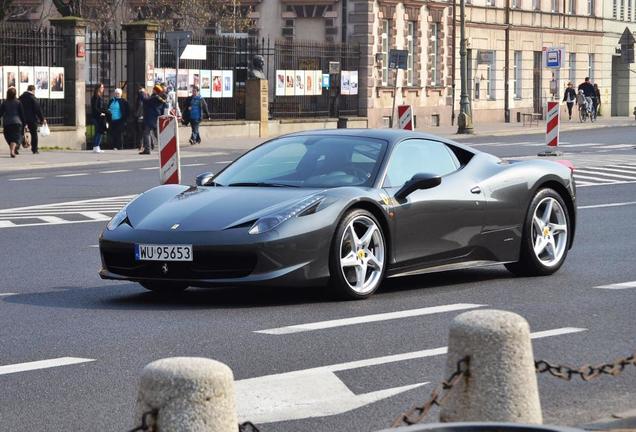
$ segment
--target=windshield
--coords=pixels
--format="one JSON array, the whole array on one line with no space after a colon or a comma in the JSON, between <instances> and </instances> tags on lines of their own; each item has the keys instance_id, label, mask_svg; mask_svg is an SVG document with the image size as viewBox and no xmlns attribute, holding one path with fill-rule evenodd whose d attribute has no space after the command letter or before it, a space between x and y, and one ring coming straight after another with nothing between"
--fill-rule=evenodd
<instances>
[{"instance_id":1,"label":"windshield","mask_svg":"<svg viewBox=\"0 0 636 432\"><path fill-rule=\"evenodd\" d=\"M316 135L285 137L273 140L246 154L214 178L214 183L219 186L267 186L286 187L327 188L345 186L371 186L376 175L387 145L385 141L363 137Z\"/></svg>"}]
</instances>

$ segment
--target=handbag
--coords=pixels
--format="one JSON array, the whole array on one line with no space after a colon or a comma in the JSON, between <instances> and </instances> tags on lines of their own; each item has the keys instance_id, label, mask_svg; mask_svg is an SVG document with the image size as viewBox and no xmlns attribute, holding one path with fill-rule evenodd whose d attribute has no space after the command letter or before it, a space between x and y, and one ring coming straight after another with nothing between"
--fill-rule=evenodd
<instances>
[{"instance_id":1,"label":"handbag","mask_svg":"<svg viewBox=\"0 0 636 432\"><path fill-rule=\"evenodd\" d=\"M39 132L42 137L45 137L50 135L50 130L47 123L45 121L42 126L39 128Z\"/></svg>"},{"instance_id":2,"label":"handbag","mask_svg":"<svg viewBox=\"0 0 636 432\"><path fill-rule=\"evenodd\" d=\"M31 138L30 133L27 133L26 129L23 134L22 145L23 148L29 148L31 145Z\"/></svg>"}]
</instances>

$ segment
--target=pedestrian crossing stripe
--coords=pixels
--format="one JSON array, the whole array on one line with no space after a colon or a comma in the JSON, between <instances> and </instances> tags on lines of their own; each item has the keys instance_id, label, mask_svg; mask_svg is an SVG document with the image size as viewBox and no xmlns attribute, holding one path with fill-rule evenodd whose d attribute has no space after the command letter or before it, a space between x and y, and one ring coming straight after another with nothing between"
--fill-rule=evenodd
<instances>
[{"instance_id":1,"label":"pedestrian crossing stripe","mask_svg":"<svg viewBox=\"0 0 636 432\"><path fill-rule=\"evenodd\" d=\"M595 166L575 167L574 176L578 187L583 187L613 184L621 184L636 183L636 164L618 163L620 164L612 163L607 165Z\"/></svg>"},{"instance_id":2,"label":"pedestrian crossing stripe","mask_svg":"<svg viewBox=\"0 0 636 432\"><path fill-rule=\"evenodd\" d=\"M69 224L107 221L137 195L120 196L76 201L12 208L0 210L0 228L30 227L35 226Z\"/></svg>"}]
</instances>

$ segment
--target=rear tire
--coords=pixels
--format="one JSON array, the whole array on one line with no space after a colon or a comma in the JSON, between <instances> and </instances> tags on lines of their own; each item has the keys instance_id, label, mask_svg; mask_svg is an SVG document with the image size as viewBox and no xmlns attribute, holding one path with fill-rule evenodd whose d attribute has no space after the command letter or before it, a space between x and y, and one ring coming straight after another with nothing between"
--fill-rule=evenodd
<instances>
[{"instance_id":1,"label":"rear tire","mask_svg":"<svg viewBox=\"0 0 636 432\"><path fill-rule=\"evenodd\" d=\"M340 298L357 300L367 298L373 294L381 284L384 277L388 255L385 237L381 225L371 213L362 209L354 209L346 214L338 225L332 242L329 262L330 276L330 288L335 295Z\"/></svg>"},{"instance_id":2,"label":"rear tire","mask_svg":"<svg viewBox=\"0 0 636 432\"><path fill-rule=\"evenodd\" d=\"M148 282L140 282L140 286L141 285L148 290L163 295L167 295L176 294L184 291L188 288L188 284L174 282L160 281L150 281Z\"/></svg>"},{"instance_id":3,"label":"rear tire","mask_svg":"<svg viewBox=\"0 0 636 432\"><path fill-rule=\"evenodd\" d=\"M529 207L524 223L520 254L520 258L518 262L506 264L506 268L514 274L522 276L541 276L553 274L561 267L567 256L569 245L570 216L567 206L560 195L552 189L546 188L538 191L533 198Z\"/></svg>"}]
</instances>

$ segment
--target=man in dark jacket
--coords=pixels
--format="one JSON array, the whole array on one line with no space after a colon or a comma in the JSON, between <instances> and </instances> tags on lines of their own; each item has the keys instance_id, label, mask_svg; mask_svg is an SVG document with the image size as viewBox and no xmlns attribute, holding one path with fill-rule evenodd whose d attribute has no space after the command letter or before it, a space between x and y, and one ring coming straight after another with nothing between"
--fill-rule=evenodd
<instances>
[{"instance_id":1,"label":"man in dark jacket","mask_svg":"<svg viewBox=\"0 0 636 432\"><path fill-rule=\"evenodd\" d=\"M38 154L38 126L45 122L38 99L35 96L35 85L29 85L26 92L21 95L19 99L22 105L26 122L31 138L31 149L34 154Z\"/></svg>"},{"instance_id":2,"label":"man in dark jacket","mask_svg":"<svg viewBox=\"0 0 636 432\"><path fill-rule=\"evenodd\" d=\"M144 101L144 149L138 154L150 154L152 140L157 141L157 118L164 113L168 106L163 96L164 90L161 85L158 84L153 87L153 95Z\"/></svg>"}]
</instances>

